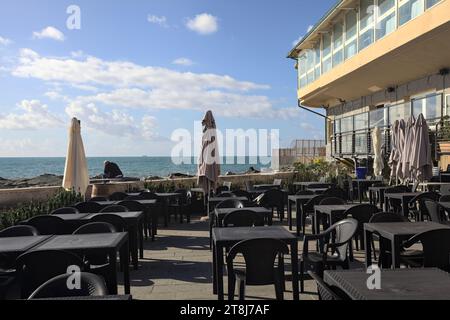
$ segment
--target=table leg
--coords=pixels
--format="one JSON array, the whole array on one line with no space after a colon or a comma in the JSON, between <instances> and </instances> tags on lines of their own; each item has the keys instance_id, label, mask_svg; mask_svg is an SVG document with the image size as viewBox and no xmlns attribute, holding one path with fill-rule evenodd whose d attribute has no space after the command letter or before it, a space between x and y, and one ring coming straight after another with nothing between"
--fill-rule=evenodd
<instances>
[{"instance_id":1,"label":"table leg","mask_svg":"<svg viewBox=\"0 0 450 320\"><path fill-rule=\"evenodd\" d=\"M366 268L368 268L372 266L372 249L371 245L372 241L372 232L368 231L369 230L364 230L365 246L366 264Z\"/></svg>"},{"instance_id":2,"label":"table leg","mask_svg":"<svg viewBox=\"0 0 450 320\"><path fill-rule=\"evenodd\" d=\"M393 269L397 269L400 268L400 238L396 236L394 236L394 237L391 243L392 243L392 267Z\"/></svg>"},{"instance_id":3,"label":"table leg","mask_svg":"<svg viewBox=\"0 0 450 320\"><path fill-rule=\"evenodd\" d=\"M213 285L213 294L217 295L217 270L216 251L216 246L214 242L212 244L212 261L213 259L212 267Z\"/></svg>"},{"instance_id":4,"label":"table leg","mask_svg":"<svg viewBox=\"0 0 450 320\"><path fill-rule=\"evenodd\" d=\"M291 247L291 254L292 280L293 296L293 300L299 301L299 288L298 267L298 243L296 239L292 242Z\"/></svg>"},{"instance_id":5,"label":"table leg","mask_svg":"<svg viewBox=\"0 0 450 320\"><path fill-rule=\"evenodd\" d=\"M296 227L297 237L301 236L300 235L301 225L302 224L301 209L300 201L298 199L296 202Z\"/></svg>"},{"instance_id":6,"label":"table leg","mask_svg":"<svg viewBox=\"0 0 450 320\"><path fill-rule=\"evenodd\" d=\"M130 294L130 285L129 264L129 241L126 241L123 245L120 251L120 259L123 269L123 274L124 290L125 294Z\"/></svg>"},{"instance_id":7,"label":"table leg","mask_svg":"<svg viewBox=\"0 0 450 320\"><path fill-rule=\"evenodd\" d=\"M359 202L362 203L362 192L360 183L359 180L357 184L358 186Z\"/></svg>"},{"instance_id":8,"label":"table leg","mask_svg":"<svg viewBox=\"0 0 450 320\"><path fill-rule=\"evenodd\" d=\"M138 270L138 258L139 254L138 243L137 227L135 226L133 226L129 228L130 243L131 250L132 262L135 270Z\"/></svg>"},{"instance_id":9,"label":"table leg","mask_svg":"<svg viewBox=\"0 0 450 320\"><path fill-rule=\"evenodd\" d=\"M216 244L216 262L217 282L217 290L218 300L224 300L223 275L223 262L224 264L223 257L223 250L222 246Z\"/></svg>"},{"instance_id":10,"label":"table leg","mask_svg":"<svg viewBox=\"0 0 450 320\"><path fill-rule=\"evenodd\" d=\"M109 279L104 279L106 280L109 293L113 295L117 295L118 294L117 273L117 254L116 249L113 249L109 254L110 268L110 272ZM125 269L129 267L127 264L124 268ZM121 262L122 264L122 260L121 258Z\"/></svg>"},{"instance_id":11,"label":"table leg","mask_svg":"<svg viewBox=\"0 0 450 320\"><path fill-rule=\"evenodd\" d=\"M288 217L288 221L289 229L291 232L293 228L292 219L292 207L291 203L292 203L288 198L288 208L287 206L288 213L287 211Z\"/></svg>"},{"instance_id":12,"label":"table leg","mask_svg":"<svg viewBox=\"0 0 450 320\"><path fill-rule=\"evenodd\" d=\"M138 227L139 245L139 251L140 259L143 259L144 257L143 239L143 224L141 219L139 223L138 222Z\"/></svg>"},{"instance_id":13,"label":"table leg","mask_svg":"<svg viewBox=\"0 0 450 320\"><path fill-rule=\"evenodd\" d=\"M408 203L406 197L402 197L402 212L404 216L404 217L408 219L409 217L409 208Z\"/></svg>"}]
</instances>

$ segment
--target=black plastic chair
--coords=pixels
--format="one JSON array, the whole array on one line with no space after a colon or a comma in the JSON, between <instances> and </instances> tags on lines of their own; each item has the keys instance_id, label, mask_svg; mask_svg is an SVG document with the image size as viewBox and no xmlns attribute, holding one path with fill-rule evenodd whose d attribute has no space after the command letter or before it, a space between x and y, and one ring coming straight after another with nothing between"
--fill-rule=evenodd
<instances>
[{"instance_id":1,"label":"black plastic chair","mask_svg":"<svg viewBox=\"0 0 450 320\"><path fill-rule=\"evenodd\" d=\"M424 204L425 200L428 200L439 201L440 197L441 196L437 193L433 192L426 192L428 193L423 193L417 196L408 203L410 213L414 215L415 219L415 221L423 221L425 217L429 217L429 214L427 209Z\"/></svg>"},{"instance_id":2,"label":"black plastic chair","mask_svg":"<svg viewBox=\"0 0 450 320\"><path fill-rule=\"evenodd\" d=\"M236 197L246 197L250 202L252 199L252 197L250 193L244 190L236 190L232 192Z\"/></svg>"},{"instance_id":3,"label":"black plastic chair","mask_svg":"<svg viewBox=\"0 0 450 320\"><path fill-rule=\"evenodd\" d=\"M337 197L327 197L320 201L319 205L345 205L346 201L341 198ZM327 215L322 214L318 214L319 222L323 223L322 224L323 230L325 230L329 228L330 224L327 218L328 218ZM343 214L340 217L336 215L334 217L334 222L336 222L344 219L348 216ZM314 220L312 224L315 229L316 224ZM314 230L314 233L319 233L319 230ZM326 196L328 195L323 195Z\"/></svg>"},{"instance_id":4,"label":"black plastic chair","mask_svg":"<svg viewBox=\"0 0 450 320\"><path fill-rule=\"evenodd\" d=\"M145 211L145 206L140 203L136 201L132 201L128 200L117 203L117 205L122 206L128 209L128 211L136 212Z\"/></svg>"},{"instance_id":5,"label":"black plastic chair","mask_svg":"<svg viewBox=\"0 0 450 320\"><path fill-rule=\"evenodd\" d=\"M363 205L358 205L347 210L343 215L350 216L358 222L358 228L356 233L354 237L355 238L356 248L357 252L361 249L365 248L364 231L364 224L369 223L371 219L374 215L380 211L375 205L365 204L361 204Z\"/></svg>"},{"instance_id":6,"label":"black plastic chair","mask_svg":"<svg viewBox=\"0 0 450 320\"><path fill-rule=\"evenodd\" d=\"M38 230L40 235L63 235L67 233L67 227L65 221L59 217L50 215L41 215L32 218L26 221L19 223L22 225L26 225L31 226Z\"/></svg>"},{"instance_id":7,"label":"black plastic chair","mask_svg":"<svg viewBox=\"0 0 450 320\"><path fill-rule=\"evenodd\" d=\"M276 189L272 189L265 192L264 192L263 196L260 201L260 205L264 207L272 210L272 217L275 209L277 211L278 217L281 222L283 222L284 218L286 201L286 195L283 191Z\"/></svg>"},{"instance_id":8,"label":"black plastic chair","mask_svg":"<svg viewBox=\"0 0 450 320\"><path fill-rule=\"evenodd\" d=\"M134 195L132 196L128 196L122 201L136 201L145 200L145 198L141 195Z\"/></svg>"},{"instance_id":9,"label":"black plastic chair","mask_svg":"<svg viewBox=\"0 0 450 320\"><path fill-rule=\"evenodd\" d=\"M306 235L306 220L309 215L313 215L315 209L314 208L315 206L320 204L324 199L328 198L328 196L322 195L318 195L306 202L301 204L301 212L297 214L297 219L301 219L301 227L304 235L305 233Z\"/></svg>"},{"instance_id":10,"label":"black plastic chair","mask_svg":"<svg viewBox=\"0 0 450 320\"><path fill-rule=\"evenodd\" d=\"M103 206L95 202L81 202L73 206L81 213L99 213L103 208Z\"/></svg>"},{"instance_id":11,"label":"black plastic chair","mask_svg":"<svg viewBox=\"0 0 450 320\"><path fill-rule=\"evenodd\" d=\"M441 202L450 202L450 195L444 195L442 196L438 199L433 199L433 200Z\"/></svg>"},{"instance_id":12,"label":"black plastic chair","mask_svg":"<svg viewBox=\"0 0 450 320\"><path fill-rule=\"evenodd\" d=\"M16 225L18 226L13 226L2 230L1 232L0 230L0 238L23 237L33 236L37 236L39 235L39 231L34 227L30 225Z\"/></svg>"},{"instance_id":13,"label":"black plastic chair","mask_svg":"<svg viewBox=\"0 0 450 320\"><path fill-rule=\"evenodd\" d=\"M217 204L215 208L219 209L223 209L232 208L240 209L244 208L244 203L241 201L233 199L227 199Z\"/></svg>"},{"instance_id":14,"label":"black plastic chair","mask_svg":"<svg viewBox=\"0 0 450 320\"><path fill-rule=\"evenodd\" d=\"M319 299L321 301L331 301L350 300L350 298L341 290L339 288L330 286L325 283L324 280L315 273L311 271L308 271L308 273L312 279L316 282Z\"/></svg>"},{"instance_id":15,"label":"black plastic chair","mask_svg":"<svg viewBox=\"0 0 450 320\"><path fill-rule=\"evenodd\" d=\"M67 274L69 266L77 266L80 271L84 271L86 266L82 259L76 255L70 252L57 250L37 250L35 251L28 251L17 258L16 263L16 269L18 280L21 285L21 298L26 299L40 286L47 281L55 277L63 274Z\"/></svg>"},{"instance_id":16,"label":"black plastic chair","mask_svg":"<svg viewBox=\"0 0 450 320\"><path fill-rule=\"evenodd\" d=\"M90 221L95 222L101 222L110 224L115 227L115 232L126 232L127 230L127 225L124 219L121 217L112 213L99 213L101 214L97 214L90 219Z\"/></svg>"},{"instance_id":17,"label":"black plastic chair","mask_svg":"<svg viewBox=\"0 0 450 320\"><path fill-rule=\"evenodd\" d=\"M191 217L191 193L185 189L179 189L174 192L181 195L177 197L177 198L168 205L170 211L174 212L175 218L177 220L179 215L180 219L180 223L182 224L184 222L183 217L185 214L188 225L190 223ZM169 221L170 223L170 218L171 216L169 213Z\"/></svg>"},{"instance_id":18,"label":"black plastic chair","mask_svg":"<svg viewBox=\"0 0 450 320\"><path fill-rule=\"evenodd\" d=\"M59 298L76 297L103 296L109 295L106 287L104 279L94 274L83 272L79 274L80 278L80 289L68 289L67 282L72 275L70 274L63 274L55 277L47 281L32 293L28 300L37 299Z\"/></svg>"},{"instance_id":19,"label":"black plastic chair","mask_svg":"<svg viewBox=\"0 0 450 320\"><path fill-rule=\"evenodd\" d=\"M55 215L72 214L77 214L79 213L78 209L77 209L73 207L63 207L65 208L60 208L55 210L51 212L51 215Z\"/></svg>"},{"instance_id":20,"label":"black plastic chair","mask_svg":"<svg viewBox=\"0 0 450 320\"><path fill-rule=\"evenodd\" d=\"M219 193L221 194L216 194L216 197L219 198L226 198L235 197L237 196L233 193L229 191L225 191L223 192Z\"/></svg>"},{"instance_id":21,"label":"black plastic chair","mask_svg":"<svg viewBox=\"0 0 450 320\"><path fill-rule=\"evenodd\" d=\"M346 191L340 188L332 187L328 189L322 194L331 197L339 198L344 200L348 198Z\"/></svg>"},{"instance_id":22,"label":"black plastic chair","mask_svg":"<svg viewBox=\"0 0 450 320\"><path fill-rule=\"evenodd\" d=\"M241 242L232 247L227 256L228 282L228 295L230 300L234 300L235 287L237 278L239 285L239 300L245 300L245 289L246 285L258 286L271 285L275 286L277 300L283 300L284 282L284 255L289 254L289 248L284 242L274 239L254 239ZM242 254L245 261L245 270L234 269L234 260L238 254ZM278 267L274 266L278 256Z\"/></svg>"},{"instance_id":23,"label":"black plastic chair","mask_svg":"<svg viewBox=\"0 0 450 320\"><path fill-rule=\"evenodd\" d=\"M331 268L335 269L338 265L344 269L349 269L349 247L358 227L358 222L354 219L346 219L336 223L323 233L315 235L305 235L303 251L300 261L300 272L301 292L304 292L304 271L308 269L312 270L320 276L323 277L323 270ZM316 252L309 252L309 241L318 241L319 245L319 250Z\"/></svg>"},{"instance_id":24,"label":"black plastic chair","mask_svg":"<svg viewBox=\"0 0 450 320\"><path fill-rule=\"evenodd\" d=\"M91 253L84 256L84 260L89 262L90 272L94 273L103 277L104 279L108 279L107 283L109 284L109 290L115 290L112 286L112 280L108 278L112 276L110 271L111 263L117 263L114 261L110 261L109 256L104 254ZM116 228L112 223L104 222L93 222L82 226L73 233L74 235L93 234L105 234L118 232ZM109 217L105 218L98 219L105 221L109 220ZM118 222L112 221L117 224Z\"/></svg>"},{"instance_id":25,"label":"black plastic chair","mask_svg":"<svg viewBox=\"0 0 450 320\"><path fill-rule=\"evenodd\" d=\"M265 220L263 216L254 212L250 210L240 210L228 214L224 217L223 224L226 228L231 226L236 227L256 227L265 225Z\"/></svg>"},{"instance_id":26,"label":"black plastic chair","mask_svg":"<svg viewBox=\"0 0 450 320\"><path fill-rule=\"evenodd\" d=\"M435 230L419 234L406 241L402 246L404 250L418 243L422 244L423 250L423 259L421 264L419 265L414 261L408 261L408 264L417 267L431 268L432 267L439 268L447 272L450 272L450 229L442 229L438 230Z\"/></svg>"},{"instance_id":27,"label":"black plastic chair","mask_svg":"<svg viewBox=\"0 0 450 320\"><path fill-rule=\"evenodd\" d=\"M120 205L112 205L107 207L106 207L99 212L100 213L118 213L127 212L129 211L127 207Z\"/></svg>"},{"instance_id":28,"label":"black plastic chair","mask_svg":"<svg viewBox=\"0 0 450 320\"><path fill-rule=\"evenodd\" d=\"M150 192L148 192L145 191L140 193L140 197L144 200L158 200L159 202L160 198L154 193Z\"/></svg>"},{"instance_id":29,"label":"black plastic chair","mask_svg":"<svg viewBox=\"0 0 450 320\"><path fill-rule=\"evenodd\" d=\"M90 199L89 202L103 202L108 201L108 198L104 197L94 197Z\"/></svg>"},{"instance_id":30,"label":"black plastic chair","mask_svg":"<svg viewBox=\"0 0 450 320\"><path fill-rule=\"evenodd\" d=\"M434 222L449 225L450 223L447 219L447 218L445 214L445 210L438 202L430 200L425 200L424 203L429 215L431 221Z\"/></svg>"},{"instance_id":31,"label":"black plastic chair","mask_svg":"<svg viewBox=\"0 0 450 320\"><path fill-rule=\"evenodd\" d=\"M219 195L224 192L230 192L230 189L226 186L221 186L217 188L216 191L216 195Z\"/></svg>"},{"instance_id":32,"label":"black plastic chair","mask_svg":"<svg viewBox=\"0 0 450 320\"><path fill-rule=\"evenodd\" d=\"M385 196L387 194L402 193L406 193L411 192L411 188L403 185L399 185L401 186L397 186L390 188L386 189L384 192ZM388 199L390 207L392 207L395 214L396 213L401 213L402 211L402 205L401 200L397 199Z\"/></svg>"},{"instance_id":33,"label":"black plastic chair","mask_svg":"<svg viewBox=\"0 0 450 320\"><path fill-rule=\"evenodd\" d=\"M109 200L112 201L121 201L128 197L128 194L123 192L117 192L113 193L113 194L109 196Z\"/></svg>"},{"instance_id":34,"label":"black plastic chair","mask_svg":"<svg viewBox=\"0 0 450 320\"><path fill-rule=\"evenodd\" d=\"M312 195L316 194L312 191L308 190L301 190L303 191L299 191L295 194L298 195Z\"/></svg>"}]
</instances>

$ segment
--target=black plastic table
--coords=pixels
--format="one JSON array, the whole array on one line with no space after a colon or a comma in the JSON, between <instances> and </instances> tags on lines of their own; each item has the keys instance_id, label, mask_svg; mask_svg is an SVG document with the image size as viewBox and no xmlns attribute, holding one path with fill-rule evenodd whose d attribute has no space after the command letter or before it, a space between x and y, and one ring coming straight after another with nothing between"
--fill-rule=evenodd
<instances>
[{"instance_id":1,"label":"black plastic table","mask_svg":"<svg viewBox=\"0 0 450 320\"><path fill-rule=\"evenodd\" d=\"M20 237L0 238L0 254L6 254L10 257L15 258L47 240L53 236L30 236L28 237Z\"/></svg>"},{"instance_id":2,"label":"black plastic table","mask_svg":"<svg viewBox=\"0 0 450 320\"><path fill-rule=\"evenodd\" d=\"M317 184L325 185L331 188L334 185L330 183L323 183L319 182L315 181L317 182L294 182L293 185L297 187L300 187L301 190L305 190L309 188L310 185Z\"/></svg>"},{"instance_id":3,"label":"black plastic table","mask_svg":"<svg viewBox=\"0 0 450 320\"><path fill-rule=\"evenodd\" d=\"M108 295L106 296L95 296L73 297L68 297L52 298L34 299L32 300L41 301L129 301L133 300L131 295Z\"/></svg>"},{"instance_id":4,"label":"black plastic table","mask_svg":"<svg viewBox=\"0 0 450 320\"><path fill-rule=\"evenodd\" d=\"M169 220L169 216L168 207L171 200L176 199L177 199L183 195L180 193L156 193L156 195L160 198L162 206L162 211L164 215L164 227L168 228Z\"/></svg>"},{"instance_id":5,"label":"black plastic table","mask_svg":"<svg viewBox=\"0 0 450 320\"><path fill-rule=\"evenodd\" d=\"M324 271L324 281L329 285L337 287L344 291L352 300L450 300L450 275L447 273L438 269L431 268L411 269L381 270L381 290L369 290L367 283L369 276L364 270L358 271Z\"/></svg>"},{"instance_id":6,"label":"black plastic table","mask_svg":"<svg viewBox=\"0 0 450 320\"><path fill-rule=\"evenodd\" d=\"M320 214L322 214L326 215L330 226L332 225L336 222L335 219L335 215L337 215L341 214L350 209L360 204L347 204L345 205L318 205L314 206L314 228L313 232L316 234L320 234L320 224L321 220L320 218Z\"/></svg>"},{"instance_id":7,"label":"black plastic table","mask_svg":"<svg viewBox=\"0 0 450 320\"><path fill-rule=\"evenodd\" d=\"M369 200L370 204L377 205L377 207L379 203L379 208L382 209L384 208L384 191L389 188L392 188L388 186L381 186L373 187L373 186L368 188L369 194Z\"/></svg>"},{"instance_id":8,"label":"black plastic table","mask_svg":"<svg viewBox=\"0 0 450 320\"><path fill-rule=\"evenodd\" d=\"M389 199L396 199L401 201L402 207L402 213L404 217L408 218L409 212L409 201L410 201L422 193L384 193L385 201L386 212L388 212L390 208L389 207Z\"/></svg>"},{"instance_id":9,"label":"black plastic table","mask_svg":"<svg viewBox=\"0 0 450 320\"><path fill-rule=\"evenodd\" d=\"M218 300L224 300L223 278L224 250L244 240L259 239L277 239L283 241L290 246L291 256L292 272L293 300L299 300L298 269L298 247L297 238L284 228L279 226L271 226L269 227L239 228L214 228L213 233L213 292L218 295Z\"/></svg>"},{"instance_id":10,"label":"black plastic table","mask_svg":"<svg viewBox=\"0 0 450 320\"><path fill-rule=\"evenodd\" d=\"M130 246L130 250L132 258L132 263L135 270L138 270L139 262L138 263L139 256L142 260L144 258L143 239L143 224L144 214L142 211L138 212L133 212L119 212L107 213L109 214L116 215L124 219L129 235ZM89 223L91 219L100 214L91 214L81 219L86 223Z\"/></svg>"},{"instance_id":11,"label":"black plastic table","mask_svg":"<svg viewBox=\"0 0 450 320\"><path fill-rule=\"evenodd\" d=\"M376 183L381 182L379 181L363 179L353 179L352 182L353 183L357 185L358 195L359 202L362 203L363 201L363 192L364 188L361 186L368 187L369 187Z\"/></svg>"},{"instance_id":12,"label":"black plastic table","mask_svg":"<svg viewBox=\"0 0 450 320\"><path fill-rule=\"evenodd\" d=\"M116 295L118 293L117 276L117 252L120 252L120 260L123 270L125 294L130 294L129 259L129 240L128 233L114 233L110 234L98 234L76 235L72 235L54 236L50 239L34 247L33 250L60 250L72 252L80 256L91 254L105 254L109 256L110 264L110 275L105 279L110 294Z\"/></svg>"},{"instance_id":13,"label":"black plastic table","mask_svg":"<svg viewBox=\"0 0 450 320\"><path fill-rule=\"evenodd\" d=\"M254 212L263 216L265 221L270 225L272 224L272 211L273 210L262 207L246 207L242 209L230 208L224 208L220 209L216 208L214 212L215 212L214 217L214 227L223 227L223 220L225 216L231 213L242 210L248 210Z\"/></svg>"},{"instance_id":14,"label":"black plastic table","mask_svg":"<svg viewBox=\"0 0 450 320\"><path fill-rule=\"evenodd\" d=\"M300 213L302 204L305 204L310 200L317 196L318 195L290 195L289 194L287 204L288 202L288 220L289 230L293 231L292 230L293 228L292 217L292 203L295 203L296 209L296 224L297 236L300 236L301 224Z\"/></svg>"},{"instance_id":15,"label":"black plastic table","mask_svg":"<svg viewBox=\"0 0 450 320\"><path fill-rule=\"evenodd\" d=\"M144 216L144 233L146 240L150 236L154 242L157 234L158 222L160 203L156 200L132 200L139 203L145 207ZM116 205L122 201L99 201L98 204L104 207L113 206L111 205ZM148 234L147 226L150 226L150 234Z\"/></svg>"},{"instance_id":16,"label":"black plastic table","mask_svg":"<svg viewBox=\"0 0 450 320\"><path fill-rule=\"evenodd\" d=\"M450 226L448 226L432 222L416 222L414 223L408 222L400 223L372 223L364 224L366 260L366 267L372 266L372 250L371 246L373 233L375 233L379 236L388 240L391 242L392 260L392 268L400 268L400 249L402 241L408 240L410 238L415 235L425 232L442 229L450 229Z\"/></svg>"}]
</instances>

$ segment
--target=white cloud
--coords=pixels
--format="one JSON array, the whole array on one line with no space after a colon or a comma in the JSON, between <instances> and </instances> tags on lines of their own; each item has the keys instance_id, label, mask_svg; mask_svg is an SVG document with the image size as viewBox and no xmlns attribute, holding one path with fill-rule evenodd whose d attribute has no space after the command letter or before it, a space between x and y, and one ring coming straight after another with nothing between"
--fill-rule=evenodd
<instances>
[{"instance_id":1,"label":"white cloud","mask_svg":"<svg viewBox=\"0 0 450 320\"><path fill-rule=\"evenodd\" d=\"M186 24L187 28L198 33L202 35L207 35L212 34L218 31L218 18L212 15L205 13L197 15L193 18L189 19L188 20Z\"/></svg>"},{"instance_id":2,"label":"white cloud","mask_svg":"<svg viewBox=\"0 0 450 320\"><path fill-rule=\"evenodd\" d=\"M85 55L83 51L81 50L76 50L78 51L73 51L71 52L71 56L74 58L81 58L85 57Z\"/></svg>"},{"instance_id":3,"label":"white cloud","mask_svg":"<svg viewBox=\"0 0 450 320\"><path fill-rule=\"evenodd\" d=\"M172 63L172 64L184 66L190 66L194 65L194 62L191 60L187 58L179 58L175 60Z\"/></svg>"},{"instance_id":4,"label":"white cloud","mask_svg":"<svg viewBox=\"0 0 450 320\"><path fill-rule=\"evenodd\" d=\"M20 53L19 65L13 69L12 74L17 77L41 79L50 83L85 89L101 88L99 93L69 98L51 93L48 97L70 102L86 111L87 106L94 106L98 108L87 108L95 114L99 112L98 106L107 106L112 109L129 108L138 109L147 112L155 110L189 110L201 112L208 110L214 111L218 116L247 118L275 118L288 119L299 115L297 108L276 109L268 96L253 93L254 90L270 89L269 86L246 81L240 81L228 76L212 74L202 74L187 72L179 72L164 68L138 65L127 61L106 61L93 57L87 57L81 60L75 60L68 58L43 57L31 50L25 49ZM98 129L110 130L107 125L102 124Z\"/></svg>"},{"instance_id":5,"label":"white cloud","mask_svg":"<svg viewBox=\"0 0 450 320\"><path fill-rule=\"evenodd\" d=\"M0 45L3 46L7 46L13 42L11 40L0 36Z\"/></svg>"},{"instance_id":6,"label":"white cloud","mask_svg":"<svg viewBox=\"0 0 450 320\"><path fill-rule=\"evenodd\" d=\"M70 118L75 117L82 120L83 125L88 129L98 131L112 136L134 138L141 138L149 140L157 138L156 125L157 122L155 118L150 116L144 116L140 122L132 116L120 110L114 109L110 112L103 111L93 103L85 104L79 101L76 101L69 104L66 109L66 113Z\"/></svg>"},{"instance_id":7,"label":"white cloud","mask_svg":"<svg viewBox=\"0 0 450 320\"><path fill-rule=\"evenodd\" d=\"M39 129L60 127L63 123L61 119L49 111L47 106L43 104L38 100L23 100L16 106L23 112L19 113L11 113L4 115L0 115L0 129L21 130L32 129L36 130Z\"/></svg>"},{"instance_id":8,"label":"white cloud","mask_svg":"<svg viewBox=\"0 0 450 320\"><path fill-rule=\"evenodd\" d=\"M64 41L65 37L63 33L59 30L54 27L50 26L49 26L40 31L33 32L33 38L38 39L52 39L58 41Z\"/></svg>"},{"instance_id":9,"label":"white cloud","mask_svg":"<svg viewBox=\"0 0 450 320\"><path fill-rule=\"evenodd\" d=\"M149 15L148 15L147 19L149 23L156 24L162 27L167 28L169 27L167 22L167 18L165 16Z\"/></svg>"}]
</instances>

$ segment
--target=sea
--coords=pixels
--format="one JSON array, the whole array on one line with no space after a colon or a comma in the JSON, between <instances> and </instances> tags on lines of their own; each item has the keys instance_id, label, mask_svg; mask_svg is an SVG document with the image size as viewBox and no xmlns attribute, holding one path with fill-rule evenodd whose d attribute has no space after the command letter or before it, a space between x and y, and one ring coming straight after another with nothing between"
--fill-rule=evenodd
<instances>
[{"instance_id":1,"label":"sea","mask_svg":"<svg viewBox=\"0 0 450 320\"><path fill-rule=\"evenodd\" d=\"M87 159L88 163L89 175L92 177L97 176L103 173L103 164L105 160L117 163L126 177L141 178L145 178L155 176L164 178L176 173L191 175L195 176L197 172L197 167L196 158L178 159L173 159L170 157L92 157ZM0 178L9 179L20 179L33 178L45 174L64 175L65 158L0 158ZM239 158L225 158L221 167L222 174L229 172L237 174L247 172L251 166L258 171L266 171L270 170L271 164L265 158L263 163L256 158L244 157Z\"/></svg>"}]
</instances>

